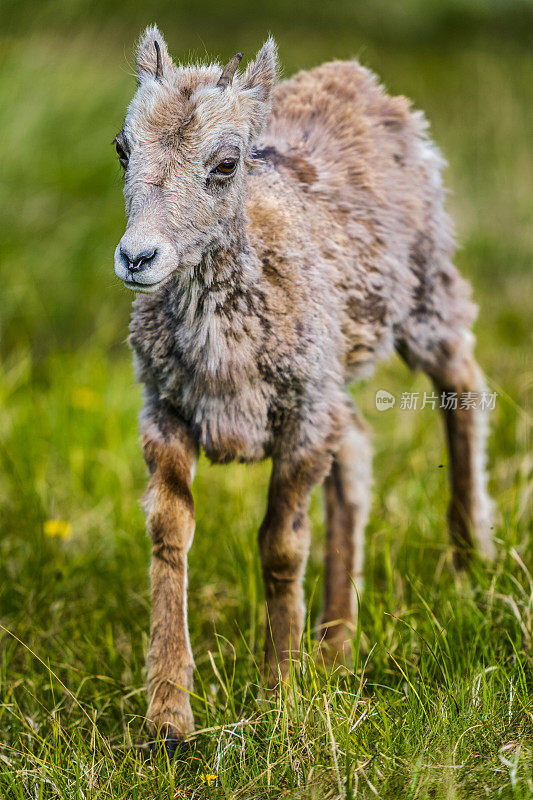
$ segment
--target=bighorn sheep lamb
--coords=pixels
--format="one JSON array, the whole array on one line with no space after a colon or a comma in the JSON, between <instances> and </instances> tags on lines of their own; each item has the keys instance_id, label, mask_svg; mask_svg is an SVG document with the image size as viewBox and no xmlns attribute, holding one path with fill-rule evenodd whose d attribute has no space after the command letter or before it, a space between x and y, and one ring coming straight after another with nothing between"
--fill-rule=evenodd
<instances>
[{"instance_id":1,"label":"bighorn sheep lamb","mask_svg":"<svg viewBox=\"0 0 533 800\"><path fill-rule=\"evenodd\" d=\"M273 460L266 514L258 535L268 615L265 667L270 687L284 679L300 643L304 613L302 579L309 548L308 498L314 484L324 483L327 526L325 597L322 626L325 649L344 654L356 613L356 587L362 587L365 520L369 509L370 451L367 431L346 390L347 383L370 372L376 360L396 350L410 367L425 370L439 392L481 392L485 383L473 355L471 327L476 312L469 286L452 265L453 232L443 207L442 158L427 136L425 118L403 97L389 97L374 75L355 61L327 63L278 84L276 46L271 37L243 72L238 72L239 52L224 66L174 66L159 30L150 26L140 41L137 58L137 90L115 143L124 172L127 228L115 252L115 274L135 293L129 339L146 398L140 421L144 453L151 476L145 499L148 530L153 542L151 569L152 597L148 719L172 753L178 739L194 728L189 698L194 664L187 629L187 554L193 538L194 516L191 486L200 445L214 462ZM490 556L490 506L484 473L486 417L481 409L457 405L444 411L451 472L450 534L456 565L463 566L475 542Z\"/></svg>"}]
</instances>

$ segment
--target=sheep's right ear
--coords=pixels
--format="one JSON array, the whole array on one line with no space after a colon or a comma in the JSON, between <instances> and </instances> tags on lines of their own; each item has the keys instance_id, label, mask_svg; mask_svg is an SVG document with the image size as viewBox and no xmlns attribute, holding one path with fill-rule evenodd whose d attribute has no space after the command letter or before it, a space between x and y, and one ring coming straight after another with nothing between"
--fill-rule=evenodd
<instances>
[{"instance_id":1,"label":"sheep's right ear","mask_svg":"<svg viewBox=\"0 0 533 800\"><path fill-rule=\"evenodd\" d=\"M166 44L162 35L156 26L150 26L145 31L140 39L137 52L137 82L139 86L144 79L150 77L159 80L163 79L167 73L173 69L174 65L169 55Z\"/></svg>"}]
</instances>

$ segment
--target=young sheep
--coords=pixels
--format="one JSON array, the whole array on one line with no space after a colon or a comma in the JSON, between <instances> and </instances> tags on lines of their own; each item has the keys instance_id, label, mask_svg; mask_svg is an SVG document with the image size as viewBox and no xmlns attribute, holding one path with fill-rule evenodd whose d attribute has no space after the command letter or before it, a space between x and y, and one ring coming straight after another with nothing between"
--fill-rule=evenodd
<instances>
[{"instance_id":1,"label":"young sheep","mask_svg":"<svg viewBox=\"0 0 533 800\"><path fill-rule=\"evenodd\" d=\"M300 641L304 613L302 579L309 547L308 498L314 484L324 483L327 524L325 605L322 620L327 650L343 654L357 613L354 583L362 588L365 520L369 509L370 449L367 431L345 388L350 381L370 372L376 360L396 350L411 368L423 368L439 392L481 391L485 383L472 353L475 310L468 285L452 266L453 233L443 206L442 159L427 137L425 118L402 97L389 98L372 73L354 61L327 63L276 85L276 46L270 38L242 74L237 72L239 53L225 66L174 66L159 30L152 26L142 36L137 57L138 88L115 144L124 171L128 226L115 252L115 273L136 295L129 336L146 397L141 419L142 445L151 476L145 499L148 529L153 541L151 572L152 600L148 718L171 752L177 739L194 728L187 691L191 688L193 660L187 629L187 554L193 538L194 516L191 488L199 446L215 462L273 460L266 515L258 534L267 605L266 673L271 687L284 678ZM475 542L491 556L490 509L484 469L485 417L479 409L456 407L444 412L451 471L450 533L456 565L463 566Z\"/></svg>"}]
</instances>

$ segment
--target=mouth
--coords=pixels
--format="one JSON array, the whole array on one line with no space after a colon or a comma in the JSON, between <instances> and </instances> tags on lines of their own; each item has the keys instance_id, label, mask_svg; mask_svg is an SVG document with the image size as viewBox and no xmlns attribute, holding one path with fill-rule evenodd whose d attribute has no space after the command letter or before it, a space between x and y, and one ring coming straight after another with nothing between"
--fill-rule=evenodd
<instances>
[{"instance_id":1,"label":"mouth","mask_svg":"<svg viewBox=\"0 0 533 800\"><path fill-rule=\"evenodd\" d=\"M135 293L151 294L159 290L170 279L171 275L167 275L159 281L149 284L138 282L134 280L123 280L124 286L128 289L137 292Z\"/></svg>"}]
</instances>

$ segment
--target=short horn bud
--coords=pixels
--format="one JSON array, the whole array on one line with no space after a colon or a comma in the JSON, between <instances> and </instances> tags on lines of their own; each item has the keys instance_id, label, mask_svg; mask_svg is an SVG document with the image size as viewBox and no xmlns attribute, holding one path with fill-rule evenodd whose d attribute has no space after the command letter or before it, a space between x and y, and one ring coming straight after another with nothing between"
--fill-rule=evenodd
<instances>
[{"instance_id":1,"label":"short horn bud","mask_svg":"<svg viewBox=\"0 0 533 800\"><path fill-rule=\"evenodd\" d=\"M224 90L227 86L231 84L238 66L243 56L243 52L237 52L225 66L217 83L217 86Z\"/></svg>"},{"instance_id":2,"label":"short horn bud","mask_svg":"<svg viewBox=\"0 0 533 800\"><path fill-rule=\"evenodd\" d=\"M156 71L155 76L156 80L160 81L163 76L162 65L161 52L159 42L155 39L154 44L156 52Z\"/></svg>"}]
</instances>

